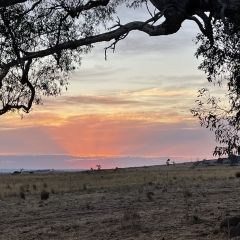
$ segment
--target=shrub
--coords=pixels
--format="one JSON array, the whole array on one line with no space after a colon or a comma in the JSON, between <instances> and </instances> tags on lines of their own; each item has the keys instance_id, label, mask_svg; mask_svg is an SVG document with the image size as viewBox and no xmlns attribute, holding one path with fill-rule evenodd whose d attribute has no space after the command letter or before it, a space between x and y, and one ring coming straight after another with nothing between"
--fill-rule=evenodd
<instances>
[{"instance_id":1,"label":"shrub","mask_svg":"<svg viewBox=\"0 0 240 240\"><path fill-rule=\"evenodd\" d=\"M22 191L20 190L19 196L24 200L25 200L25 195L24 191Z\"/></svg>"},{"instance_id":2,"label":"shrub","mask_svg":"<svg viewBox=\"0 0 240 240\"><path fill-rule=\"evenodd\" d=\"M185 188L183 190L183 194L184 198L192 197L192 194L189 189Z\"/></svg>"},{"instance_id":3,"label":"shrub","mask_svg":"<svg viewBox=\"0 0 240 240\"><path fill-rule=\"evenodd\" d=\"M146 194L147 198L151 201L153 201L153 199L154 193L152 192L147 192Z\"/></svg>"},{"instance_id":4,"label":"shrub","mask_svg":"<svg viewBox=\"0 0 240 240\"><path fill-rule=\"evenodd\" d=\"M32 185L32 186L35 191L37 188L35 184Z\"/></svg>"},{"instance_id":5,"label":"shrub","mask_svg":"<svg viewBox=\"0 0 240 240\"><path fill-rule=\"evenodd\" d=\"M46 188L47 188L47 183L43 183L43 187Z\"/></svg>"},{"instance_id":6,"label":"shrub","mask_svg":"<svg viewBox=\"0 0 240 240\"><path fill-rule=\"evenodd\" d=\"M43 189L41 193L41 200L47 200L49 197L49 192L47 190Z\"/></svg>"},{"instance_id":7,"label":"shrub","mask_svg":"<svg viewBox=\"0 0 240 240\"><path fill-rule=\"evenodd\" d=\"M87 184L85 182L83 185L83 190L87 190Z\"/></svg>"},{"instance_id":8,"label":"shrub","mask_svg":"<svg viewBox=\"0 0 240 240\"><path fill-rule=\"evenodd\" d=\"M236 178L240 178L240 172L236 172L235 175Z\"/></svg>"}]
</instances>

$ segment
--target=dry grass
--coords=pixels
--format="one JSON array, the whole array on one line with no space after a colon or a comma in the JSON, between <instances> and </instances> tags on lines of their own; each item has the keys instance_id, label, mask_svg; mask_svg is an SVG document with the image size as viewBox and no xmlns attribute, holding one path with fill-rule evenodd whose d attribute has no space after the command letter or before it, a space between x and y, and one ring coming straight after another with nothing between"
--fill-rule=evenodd
<instances>
[{"instance_id":1,"label":"dry grass","mask_svg":"<svg viewBox=\"0 0 240 240\"><path fill-rule=\"evenodd\" d=\"M24 191L30 194L39 194L43 188L52 189L55 194L74 191L82 191L89 193L105 189L120 190L124 188L136 188L144 186L147 186L151 189L158 188L158 183L168 185L174 184L176 182L181 183L194 182L196 183L204 181L211 181L233 179L236 177L239 171L239 167L224 167L214 168L216 167L189 169L193 163L189 163L185 164L178 164L174 166L157 166L141 168L133 168L112 170L92 171L68 173L35 174L23 175L18 175L4 174L0 175L0 192L3 198L8 197L9 193L14 192Z\"/></svg>"},{"instance_id":2,"label":"dry grass","mask_svg":"<svg viewBox=\"0 0 240 240\"><path fill-rule=\"evenodd\" d=\"M136 168L68 173L13 175L2 174L0 184L1 238L6 239L79 239L102 239L110 240L115 239L175 239L182 240L209 239L214 240L227 239L227 233L220 231L219 225L221 220L228 216L236 215L240 208L240 204L238 200L240 192L239 185L239 179L235 178L235 174L240 170L236 167L225 167L217 168L213 167L190 169L191 164L181 164L173 166L159 166L143 168ZM49 199L45 202L40 199L42 189L50 194ZM24 193L25 201L19 200L19 190ZM151 200L145 195L149 192L154 192Z\"/></svg>"}]
</instances>

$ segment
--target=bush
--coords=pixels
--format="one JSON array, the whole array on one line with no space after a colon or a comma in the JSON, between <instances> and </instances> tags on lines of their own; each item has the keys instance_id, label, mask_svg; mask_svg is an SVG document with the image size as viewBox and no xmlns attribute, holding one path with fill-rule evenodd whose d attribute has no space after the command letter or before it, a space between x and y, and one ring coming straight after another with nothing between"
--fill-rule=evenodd
<instances>
[{"instance_id":1,"label":"bush","mask_svg":"<svg viewBox=\"0 0 240 240\"><path fill-rule=\"evenodd\" d=\"M83 190L87 190L87 184L85 183L83 183Z\"/></svg>"},{"instance_id":2,"label":"bush","mask_svg":"<svg viewBox=\"0 0 240 240\"><path fill-rule=\"evenodd\" d=\"M49 192L47 190L43 189L41 193L41 200L47 200L49 197Z\"/></svg>"},{"instance_id":3,"label":"bush","mask_svg":"<svg viewBox=\"0 0 240 240\"><path fill-rule=\"evenodd\" d=\"M236 172L235 175L236 178L240 178L240 172Z\"/></svg>"},{"instance_id":4,"label":"bush","mask_svg":"<svg viewBox=\"0 0 240 240\"><path fill-rule=\"evenodd\" d=\"M21 190L19 194L22 199L25 200L25 193L22 191Z\"/></svg>"}]
</instances>

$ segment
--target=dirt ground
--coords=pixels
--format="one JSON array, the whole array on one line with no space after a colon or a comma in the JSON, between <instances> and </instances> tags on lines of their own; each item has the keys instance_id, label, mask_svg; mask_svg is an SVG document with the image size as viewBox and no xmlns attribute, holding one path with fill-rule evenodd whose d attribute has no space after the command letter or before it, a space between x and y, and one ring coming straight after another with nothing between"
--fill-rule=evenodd
<instances>
[{"instance_id":1,"label":"dirt ground","mask_svg":"<svg viewBox=\"0 0 240 240\"><path fill-rule=\"evenodd\" d=\"M89 194L77 191L60 194L51 194L48 200L42 201L39 195L27 195L25 200L18 197L5 198L0 200L0 239L83 239L98 240L102 239L106 240L121 239L156 239L165 240L176 239L181 240L192 239L209 239L214 240L229 239L227 234L220 229L219 225L222 219L228 216L240 215L240 203L239 199L240 193L240 180L236 179L223 180L199 181L160 183L151 183L141 187L125 187L121 189L111 189L94 192ZM152 201L145 194L149 191L155 192Z\"/></svg>"}]
</instances>

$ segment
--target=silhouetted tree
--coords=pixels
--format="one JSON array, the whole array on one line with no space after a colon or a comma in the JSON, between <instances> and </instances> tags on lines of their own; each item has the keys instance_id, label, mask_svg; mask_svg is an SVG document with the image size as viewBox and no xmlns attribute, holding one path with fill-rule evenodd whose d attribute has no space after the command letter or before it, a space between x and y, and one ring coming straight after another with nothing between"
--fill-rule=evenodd
<instances>
[{"instance_id":1,"label":"silhouetted tree","mask_svg":"<svg viewBox=\"0 0 240 240\"><path fill-rule=\"evenodd\" d=\"M229 156L228 157L231 164L232 165L236 165L238 162L238 156L237 156L233 154L229 154Z\"/></svg>"},{"instance_id":2,"label":"silhouetted tree","mask_svg":"<svg viewBox=\"0 0 240 240\"><path fill-rule=\"evenodd\" d=\"M82 56L91 50L95 42L111 41L106 49L115 49L116 44L134 30L139 30L151 36L157 36L177 33L183 22L187 20L194 21L207 39L206 46L213 45L215 34L212 20L218 20L220 25L224 27L225 32L229 31L226 18L232 14L240 0L205 0L129 0L50 0L0 0L0 50L1 54L0 65L0 100L1 104L0 115L10 111L17 111L22 110L28 114L33 103L40 104L43 96L55 96L61 93L62 88L67 88L69 75L74 69L80 65ZM156 7L156 11L148 16L145 22L135 21L122 25L119 20L112 28L108 29L107 24L112 20L118 6L125 3L128 8L135 9L149 3ZM160 23L158 22L161 18L165 19Z\"/></svg>"},{"instance_id":3,"label":"silhouetted tree","mask_svg":"<svg viewBox=\"0 0 240 240\"><path fill-rule=\"evenodd\" d=\"M170 160L169 158L166 162L166 165L169 166L170 164Z\"/></svg>"},{"instance_id":4,"label":"silhouetted tree","mask_svg":"<svg viewBox=\"0 0 240 240\"><path fill-rule=\"evenodd\" d=\"M213 36L214 42L211 43L210 39L206 38L203 34L199 34L196 38L196 43L200 43L196 53L197 58L202 56L203 60L199 68L207 74L207 80L221 87L223 84L227 86L227 91L224 98L222 99L218 97L212 96L208 88L204 87L200 89L197 102L197 107L191 110L194 116L198 117L201 125L214 131L216 140L220 145L215 148L214 155L218 156L232 154L239 154L240 152L239 140L240 118L240 102L239 98L240 90L240 42L239 38L240 34L240 12L238 8L230 13L223 21L217 21L212 23L213 31Z\"/></svg>"},{"instance_id":5,"label":"silhouetted tree","mask_svg":"<svg viewBox=\"0 0 240 240\"><path fill-rule=\"evenodd\" d=\"M100 172L101 168L101 165L96 165L98 171L99 170Z\"/></svg>"}]
</instances>

